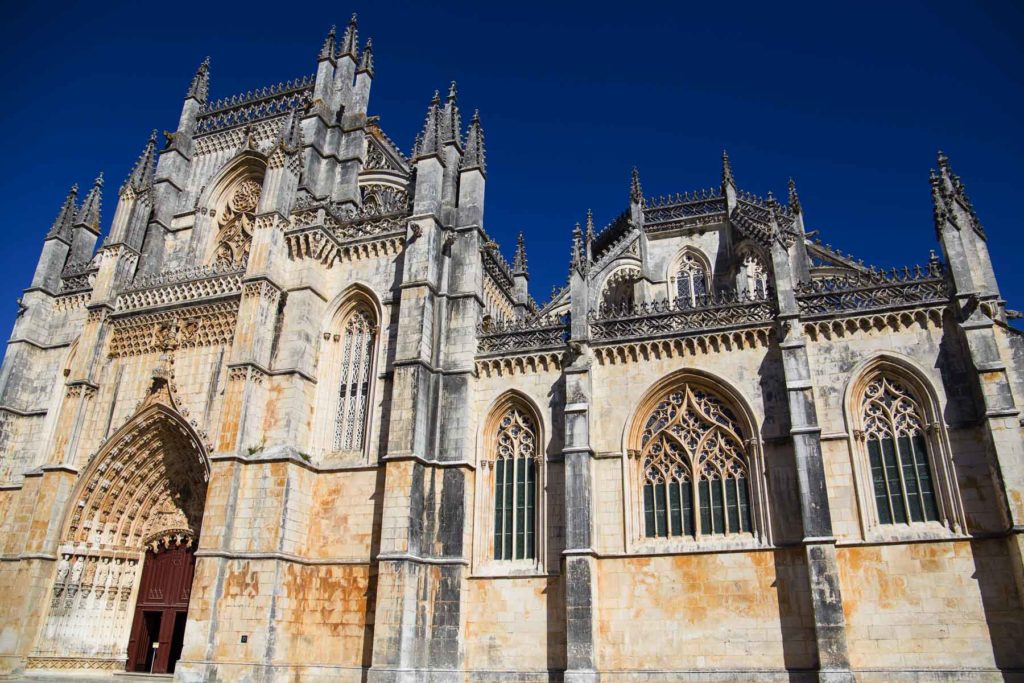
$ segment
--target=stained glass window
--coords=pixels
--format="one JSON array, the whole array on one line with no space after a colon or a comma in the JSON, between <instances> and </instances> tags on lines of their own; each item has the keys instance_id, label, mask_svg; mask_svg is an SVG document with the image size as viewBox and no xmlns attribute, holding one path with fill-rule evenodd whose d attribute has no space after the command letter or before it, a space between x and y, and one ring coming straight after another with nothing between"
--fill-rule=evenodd
<instances>
[{"instance_id":1,"label":"stained glass window","mask_svg":"<svg viewBox=\"0 0 1024 683\"><path fill-rule=\"evenodd\" d=\"M334 428L334 449L338 451L358 450L362 448L365 428L374 342L374 330L373 319L366 310L356 310L345 320L341 342L341 376L339 384L338 403Z\"/></svg>"},{"instance_id":2,"label":"stained glass window","mask_svg":"<svg viewBox=\"0 0 1024 683\"><path fill-rule=\"evenodd\" d=\"M537 474L536 427L531 417L518 407L511 407L501 416L496 437L494 471L494 557L498 560L534 559L536 555L536 541L535 536L536 516Z\"/></svg>"}]
</instances>

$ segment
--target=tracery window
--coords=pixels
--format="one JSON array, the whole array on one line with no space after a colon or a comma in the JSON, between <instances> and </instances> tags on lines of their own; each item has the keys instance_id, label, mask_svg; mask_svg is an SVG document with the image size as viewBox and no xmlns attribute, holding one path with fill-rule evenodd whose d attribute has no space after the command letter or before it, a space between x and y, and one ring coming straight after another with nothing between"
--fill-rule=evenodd
<instances>
[{"instance_id":1,"label":"tracery window","mask_svg":"<svg viewBox=\"0 0 1024 683\"><path fill-rule=\"evenodd\" d=\"M698 257L691 253L684 253L678 261L678 266L675 276L675 295L678 301L684 305L695 306L699 300L707 295L709 291L709 274L706 266Z\"/></svg>"},{"instance_id":2,"label":"tracery window","mask_svg":"<svg viewBox=\"0 0 1024 683\"><path fill-rule=\"evenodd\" d=\"M939 511L934 488L922 409L918 402L902 383L890 376L878 375L867 384L862 401L862 415L873 489L880 524L893 524L939 520Z\"/></svg>"},{"instance_id":3,"label":"tracery window","mask_svg":"<svg viewBox=\"0 0 1024 683\"><path fill-rule=\"evenodd\" d=\"M743 260L743 278L742 283L745 291L748 296L759 299L766 299L768 288L768 271L760 257L754 254L747 254Z\"/></svg>"},{"instance_id":4,"label":"tracery window","mask_svg":"<svg viewBox=\"0 0 1024 683\"><path fill-rule=\"evenodd\" d=\"M362 449L363 443L369 395L375 333L374 318L367 310L360 308L353 311L344 322L341 343L341 370L338 393L333 442L335 451L348 451Z\"/></svg>"},{"instance_id":5,"label":"tracery window","mask_svg":"<svg viewBox=\"0 0 1024 683\"><path fill-rule=\"evenodd\" d=\"M673 389L656 404L644 423L639 454L643 487L644 535L649 538L664 537L724 535L752 532L748 459L738 429L736 416L722 400L699 386L684 384Z\"/></svg>"},{"instance_id":6,"label":"tracery window","mask_svg":"<svg viewBox=\"0 0 1024 683\"><path fill-rule=\"evenodd\" d=\"M536 559L537 444L537 429L533 419L526 411L515 404L506 409L498 424L494 447L494 499L493 540L494 560L519 560Z\"/></svg>"},{"instance_id":7,"label":"tracery window","mask_svg":"<svg viewBox=\"0 0 1024 683\"><path fill-rule=\"evenodd\" d=\"M214 256L215 262L220 265L237 265L247 262L252 239L252 231L256 210L261 196L262 186L259 181L248 179L241 182L230 196L218 219L219 229Z\"/></svg>"}]
</instances>

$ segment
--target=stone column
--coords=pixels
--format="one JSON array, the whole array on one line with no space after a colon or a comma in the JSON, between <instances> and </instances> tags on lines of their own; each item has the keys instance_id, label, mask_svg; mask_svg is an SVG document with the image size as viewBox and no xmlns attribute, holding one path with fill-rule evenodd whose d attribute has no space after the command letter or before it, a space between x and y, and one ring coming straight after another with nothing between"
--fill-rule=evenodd
<instances>
[{"instance_id":1,"label":"stone column","mask_svg":"<svg viewBox=\"0 0 1024 683\"><path fill-rule=\"evenodd\" d=\"M771 249L779 314L780 346L789 407L790 430L796 467L803 534L803 548L807 569L819 664L818 680L831 683L853 683L846 638L846 626L839 580L835 546L820 439L821 430L818 423L813 393L813 382L804 335L794 291L793 263L797 258L794 235L783 234Z\"/></svg>"}]
</instances>

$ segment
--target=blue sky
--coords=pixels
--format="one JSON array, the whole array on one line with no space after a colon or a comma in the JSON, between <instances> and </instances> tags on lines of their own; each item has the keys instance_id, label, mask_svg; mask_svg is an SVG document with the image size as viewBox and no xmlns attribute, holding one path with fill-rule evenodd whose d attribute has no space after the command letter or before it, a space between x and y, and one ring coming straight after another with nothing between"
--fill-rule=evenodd
<instances>
[{"instance_id":1,"label":"blue sky","mask_svg":"<svg viewBox=\"0 0 1024 683\"><path fill-rule=\"evenodd\" d=\"M600 227L626 207L630 168L637 165L649 196L718 185L721 149L727 148L741 189L784 196L788 176L797 182L809 229L819 229L824 241L882 267L925 262L935 243L927 173L941 147L961 176L985 226L1003 293L1011 308L1024 308L1019 209L1024 157L1024 4L1018 2L704 3L633 3L313 3L179 6L156 3L20 4L8 6L0 30L0 68L7 91L0 119L6 137L0 178L5 196L6 246L0 253L0 328L9 329L21 290L28 284L45 233L73 181L86 189L99 170L105 171L104 228L113 216L117 189L152 129L173 129L190 76L205 55L212 56L211 96L217 98L310 73L327 27L358 11L361 37L374 39L376 72L369 106L390 136L408 152L433 91L457 79L465 115L479 107L486 132L489 169L485 224L510 259L517 230L525 230L531 270L531 292L541 301L566 278L571 228L591 208Z\"/></svg>"}]
</instances>

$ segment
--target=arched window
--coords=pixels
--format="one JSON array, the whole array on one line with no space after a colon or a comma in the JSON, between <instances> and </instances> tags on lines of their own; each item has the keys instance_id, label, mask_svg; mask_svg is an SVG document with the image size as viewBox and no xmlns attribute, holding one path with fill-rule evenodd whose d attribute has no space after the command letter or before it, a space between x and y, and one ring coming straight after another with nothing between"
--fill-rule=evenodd
<instances>
[{"instance_id":1,"label":"arched window","mask_svg":"<svg viewBox=\"0 0 1024 683\"><path fill-rule=\"evenodd\" d=\"M634 289L640 274L639 268L631 267L625 267L614 271L605 281L601 298L601 305L604 310L618 310L632 308L634 301Z\"/></svg>"},{"instance_id":2,"label":"arched window","mask_svg":"<svg viewBox=\"0 0 1024 683\"><path fill-rule=\"evenodd\" d=\"M361 449L363 444L369 395L375 333L374 316L367 310L361 307L353 310L344 321L342 330L339 383L334 427L333 446L335 451L352 451Z\"/></svg>"},{"instance_id":3,"label":"arched window","mask_svg":"<svg viewBox=\"0 0 1024 683\"><path fill-rule=\"evenodd\" d=\"M878 374L868 382L861 403L863 426L879 523L884 525L939 520L939 511L935 493L925 429L926 422L919 402L903 384L891 376Z\"/></svg>"},{"instance_id":4,"label":"arched window","mask_svg":"<svg viewBox=\"0 0 1024 683\"><path fill-rule=\"evenodd\" d=\"M536 536L538 431L533 417L517 403L504 408L498 422L493 444L494 456L494 478L493 555L495 560L532 560L536 558Z\"/></svg>"},{"instance_id":5,"label":"arched window","mask_svg":"<svg viewBox=\"0 0 1024 683\"><path fill-rule=\"evenodd\" d=\"M672 277L673 290L672 295L682 306L694 306L710 292L710 274L707 264L698 256L692 252L686 251L677 259L675 271Z\"/></svg>"},{"instance_id":6,"label":"arched window","mask_svg":"<svg viewBox=\"0 0 1024 683\"><path fill-rule=\"evenodd\" d=\"M768 272L761 258L755 254L749 253L743 257L742 268L741 286L747 296L759 299L766 299L768 288Z\"/></svg>"},{"instance_id":7,"label":"arched window","mask_svg":"<svg viewBox=\"0 0 1024 683\"><path fill-rule=\"evenodd\" d=\"M721 399L699 386L683 384L675 387L660 400L646 418L640 438L641 449L638 455L641 467L644 535L649 538L662 537L723 535L752 532L748 460L738 428L736 415Z\"/></svg>"}]
</instances>

